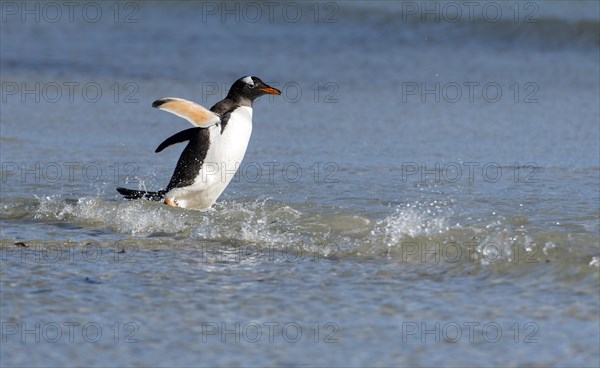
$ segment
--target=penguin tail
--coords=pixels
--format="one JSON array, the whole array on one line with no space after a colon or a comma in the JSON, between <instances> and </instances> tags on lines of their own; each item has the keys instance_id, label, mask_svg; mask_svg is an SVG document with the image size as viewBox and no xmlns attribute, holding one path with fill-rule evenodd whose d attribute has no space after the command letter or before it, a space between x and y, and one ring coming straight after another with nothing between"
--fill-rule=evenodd
<instances>
[{"instance_id":1,"label":"penguin tail","mask_svg":"<svg viewBox=\"0 0 600 368\"><path fill-rule=\"evenodd\" d=\"M129 189L121 187L115 188L119 193L123 195L125 199L131 200L136 199L142 199L154 201L159 201L163 200L166 191L164 190L153 192L141 190L137 190Z\"/></svg>"}]
</instances>

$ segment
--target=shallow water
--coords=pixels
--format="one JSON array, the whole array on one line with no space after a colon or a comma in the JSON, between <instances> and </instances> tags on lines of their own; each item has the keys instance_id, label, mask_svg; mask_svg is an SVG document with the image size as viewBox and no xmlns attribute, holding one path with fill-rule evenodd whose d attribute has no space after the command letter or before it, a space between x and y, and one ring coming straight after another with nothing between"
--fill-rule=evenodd
<instances>
[{"instance_id":1,"label":"shallow water","mask_svg":"<svg viewBox=\"0 0 600 368\"><path fill-rule=\"evenodd\" d=\"M593 2L545 2L511 3L481 2L471 21L461 2L438 3L439 20L419 10L420 2L277 4L270 19L267 3L130 2L119 5L90 2L85 16L75 10L72 23L65 8L57 22L51 8L3 7L0 57L2 96L0 149L2 165L0 216L2 355L3 366L365 366L598 366L599 356L600 142L598 4ZM159 189L167 183L182 147L176 145L157 155L152 152L165 137L188 127L185 121L150 108L152 100L174 95L210 106L224 96L231 82L250 72L285 92L281 97L262 97L254 107L254 132L242 167L217 204L207 212L189 211L148 202L121 200L114 187ZM462 18L455 22L449 4L457 5ZM490 17L498 6L504 14L495 22ZM91 21L97 5L103 11L97 22Z\"/></svg>"}]
</instances>

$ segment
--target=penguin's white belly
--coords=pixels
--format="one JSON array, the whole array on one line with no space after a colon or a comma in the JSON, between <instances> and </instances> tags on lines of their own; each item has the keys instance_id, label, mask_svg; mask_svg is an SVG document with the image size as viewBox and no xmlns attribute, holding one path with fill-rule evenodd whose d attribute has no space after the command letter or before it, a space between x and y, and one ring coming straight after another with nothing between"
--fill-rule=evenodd
<instances>
[{"instance_id":1,"label":"penguin's white belly","mask_svg":"<svg viewBox=\"0 0 600 368\"><path fill-rule=\"evenodd\" d=\"M210 145L200 170L193 184L187 187L173 189L166 194L167 198L173 200L178 207L202 210L207 209L212 206L228 185L241 165L252 131L252 108L243 106L238 108L232 113L222 135L221 131L221 125L210 126Z\"/></svg>"}]
</instances>

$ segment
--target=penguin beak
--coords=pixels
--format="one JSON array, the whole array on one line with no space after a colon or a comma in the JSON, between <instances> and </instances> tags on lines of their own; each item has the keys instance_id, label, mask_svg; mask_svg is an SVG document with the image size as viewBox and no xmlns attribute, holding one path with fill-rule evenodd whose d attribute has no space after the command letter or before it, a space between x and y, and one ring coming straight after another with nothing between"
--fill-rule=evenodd
<instances>
[{"instance_id":1,"label":"penguin beak","mask_svg":"<svg viewBox=\"0 0 600 368\"><path fill-rule=\"evenodd\" d=\"M258 89L268 94L279 95L281 95L281 91L275 88L273 88L269 86L267 86Z\"/></svg>"}]
</instances>

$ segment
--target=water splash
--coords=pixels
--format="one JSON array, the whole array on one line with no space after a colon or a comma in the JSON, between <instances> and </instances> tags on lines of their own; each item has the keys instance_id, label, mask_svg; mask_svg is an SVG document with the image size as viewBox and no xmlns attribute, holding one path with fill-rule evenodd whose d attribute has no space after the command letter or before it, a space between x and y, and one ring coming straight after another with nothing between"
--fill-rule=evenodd
<instances>
[{"instance_id":1,"label":"water splash","mask_svg":"<svg viewBox=\"0 0 600 368\"><path fill-rule=\"evenodd\" d=\"M105 226L115 229L119 232L134 235L148 234L154 232L176 233L186 229L187 213L183 212L178 213L164 206L157 206L157 204L144 201L116 202L108 202L96 197L83 197L76 200L65 200L59 195L54 196L36 197L40 204L34 214L34 219L48 219L73 221L83 225L96 226Z\"/></svg>"},{"instance_id":2,"label":"water splash","mask_svg":"<svg viewBox=\"0 0 600 368\"><path fill-rule=\"evenodd\" d=\"M430 236L443 233L450 229L448 224L449 210L445 210L436 204L431 208L424 207L418 203L405 205L405 207L397 208L394 213L377 222L372 232L372 236L376 238L383 238L387 246L393 246L398 244L404 239L408 237L413 238L421 236Z\"/></svg>"}]
</instances>

